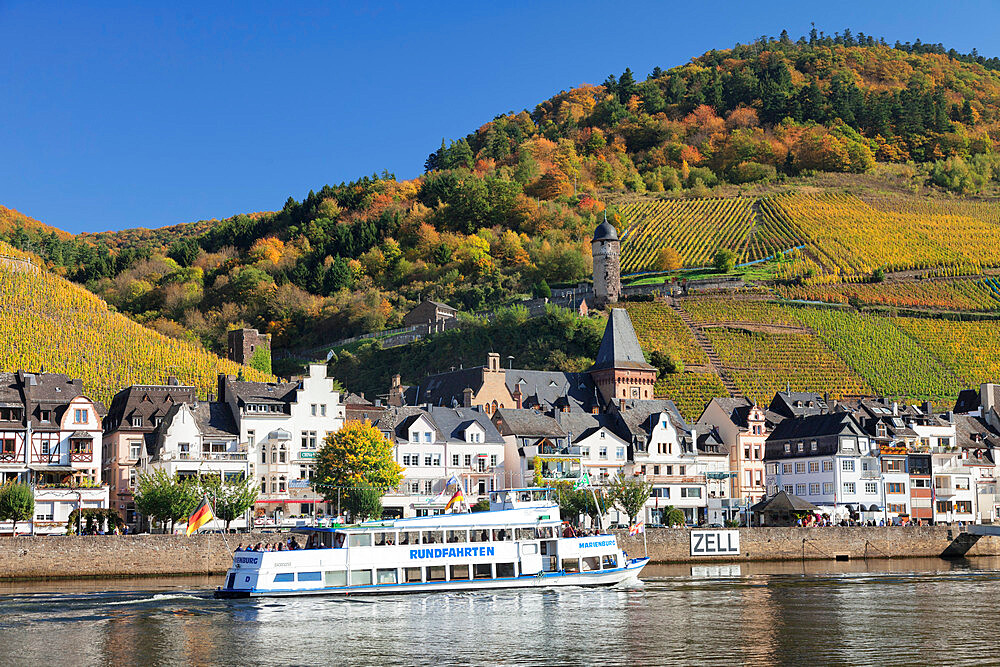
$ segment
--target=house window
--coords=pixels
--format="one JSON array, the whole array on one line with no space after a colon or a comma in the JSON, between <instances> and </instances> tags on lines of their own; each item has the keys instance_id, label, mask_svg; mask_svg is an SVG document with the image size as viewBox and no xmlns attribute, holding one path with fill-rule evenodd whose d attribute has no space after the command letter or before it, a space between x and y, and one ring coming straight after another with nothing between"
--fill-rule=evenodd
<instances>
[{"instance_id":1,"label":"house window","mask_svg":"<svg viewBox=\"0 0 1000 667\"><path fill-rule=\"evenodd\" d=\"M408 485L410 486L409 487L410 493L415 494L419 493L419 482L413 482Z\"/></svg>"},{"instance_id":2,"label":"house window","mask_svg":"<svg viewBox=\"0 0 1000 667\"><path fill-rule=\"evenodd\" d=\"M795 473L798 474L803 474L805 471L805 463L803 462L796 462L795 465Z\"/></svg>"},{"instance_id":3,"label":"house window","mask_svg":"<svg viewBox=\"0 0 1000 667\"><path fill-rule=\"evenodd\" d=\"M806 495L807 489L806 484L795 484L795 495L802 496Z\"/></svg>"},{"instance_id":4,"label":"house window","mask_svg":"<svg viewBox=\"0 0 1000 667\"><path fill-rule=\"evenodd\" d=\"M472 456L471 454L468 454L464 455L464 466L467 467L471 467L472 465Z\"/></svg>"},{"instance_id":5,"label":"house window","mask_svg":"<svg viewBox=\"0 0 1000 667\"><path fill-rule=\"evenodd\" d=\"M425 443L429 443L433 442L432 433L430 432L425 432L424 435L424 439Z\"/></svg>"},{"instance_id":6,"label":"house window","mask_svg":"<svg viewBox=\"0 0 1000 667\"><path fill-rule=\"evenodd\" d=\"M604 460L608 458L607 455L607 446L601 446L599 449L599 459Z\"/></svg>"},{"instance_id":7,"label":"house window","mask_svg":"<svg viewBox=\"0 0 1000 667\"><path fill-rule=\"evenodd\" d=\"M954 482L955 488L959 490L968 490L970 482L968 477L955 477Z\"/></svg>"},{"instance_id":8,"label":"house window","mask_svg":"<svg viewBox=\"0 0 1000 667\"><path fill-rule=\"evenodd\" d=\"M133 490L136 488L137 478L137 472L136 468L129 468L128 487Z\"/></svg>"},{"instance_id":9,"label":"house window","mask_svg":"<svg viewBox=\"0 0 1000 667\"><path fill-rule=\"evenodd\" d=\"M852 459L843 459L842 462L842 471L847 472L855 472L855 461Z\"/></svg>"},{"instance_id":10,"label":"house window","mask_svg":"<svg viewBox=\"0 0 1000 667\"><path fill-rule=\"evenodd\" d=\"M317 416L318 407L317 404L312 404L311 407L311 415L313 416Z\"/></svg>"},{"instance_id":11,"label":"house window","mask_svg":"<svg viewBox=\"0 0 1000 667\"><path fill-rule=\"evenodd\" d=\"M419 432L414 431L410 433L410 441L415 443L420 441L419 440Z\"/></svg>"},{"instance_id":12,"label":"house window","mask_svg":"<svg viewBox=\"0 0 1000 667\"><path fill-rule=\"evenodd\" d=\"M750 460L751 458L751 448L749 447L744 447L744 459L746 460Z\"/></svg>"},{"instance_id":13,"label":"house window","mask_svg":"<svg viewBox=\"0 0 1000 667\"><path fill-rule=\"evenodd\" d=\"M821 488L819 483L809 483L809 495L820 495L820 488Z\"/></svg>"},{"instance_id":14,"label":"house window","mask_svg":"<svg viewBox=\"0 0 1000 667\"><path fill-rule=\"evenodd\" d=\"M681 487L681 497L692 498L701 498L701 487Z\"/></svg>"},{"instance_id":15,"label":"house window","mask_svg":"<svg viewBox=\"0 0 1000 667\"><path fill-rule=\"evenodd\" d=\"M51 410L40 410L39 413L40 421L46 423L51 422Z\"/></svg>"},{"instance_id":16,"label":"house window","mask_svg":"<svg viewBox=\"0 0 1000 667\"><path fill-rule=\"evenodd\" d=\"M790 495L794 495L794 486L790 485L785 485L781 488L785 493Z\"/></svg>"},{"instance_id":17,"label":"house window","mask_svg":"<svg viewBox=\"0 0 1000 667\"><path fill-rule=\"evenodd\" d=\"M816 452L818 447L818 443L815 440L810 442L810 449L812 452Z\"/></svg>"},{"instance_id":18,"label":"house window","mask_svg":"<svg viewBox=\"0 0 1000 667\"><path fill-rule=\"evenodd\" d=\"M267 461L267 453L266 448L262 448L261 453L261 463L266 465Z\"/></svg>"},{"instance_id":19,"label":"house window","mask_svg":"<svg viewBox=\"0 0 1000 667\"><path fill-rule=\"evenodd\" d=\"M279 492L284 493L286 490L286 478L282 475L279 479L278 484L278 488Z\"/></svg>"},{"instance_id":20,"label":"house window","mask_svg":"<svg viewBox=\"0 0 1000 667\"><path fill-rule=\"evenodd\" d=\"M457 454L453 454L452 457L452 466L457 467L460 465L460 456Z\"/></svg>"},{"instance_id":21,"label":"house window","mask_svg":"<svg viewBox=\"0 0 1000 667\"><path fill-rule=\"evenodd\" d=\"M939 437L938 440L939 446L944 447L949 447L951 443L950 438L948 437ZM957 502L956 505L958 504Z\"/></svg>"},{"instance_id":22,"label":"house window","mask_svg":"<svg viewBox=\"0 0 1000 667\"><path fill-rule=\"evenodd\" d=\"M886 492L892 494L900 494L904 492L902 483L888 483Z\"/></svg>"},{"instance_id":23,"label":"house window","mask_svg":"<svg viewBox=\"0 0 1000 667\"><path fill-rule=\"evenodd\" d=\"M135 460L139 459L141 455L141 443L137 442L130 442L130 459Z\"/></svg>"},{"instance_id":24,"label":"house window","mask_svg":"<svg viewBox=\"0 0 1000 667\"><path fill-rule=\"evenodd\" d=\"M759 447L754 447L753 450L753 459L756 460L760 460L761 458L761 448Z\"/></svg>"},{"instance_id":25,"label":"house window","mask_svg":"<svg viewBox=\"0 0 1000 667\"><path fill-rule=\"evenodd\" d=\"M590 456L590 448L588 447L582 447L581 450L581 456L585 458L589 458Z\"/></svg>"},{"instance_id":26,"label":"house window","mask_svg":"<svg viewBox=\"0 0 1000 667\"><path fill-rule=\"evenodd\" d=\"M906 513L906 504L888 504L887 508L890 513L901 514Z\"/></svg>"},{"instance_id":27,"label":"house window","mask_svg":"<svg viewBox=\"0 0 1000 667\"><path fill-rule=\"evenodd\" d=\"M823 472L832 472L834 468L833 460L827 460L822 461L822 468Z\"/></svg>"},{"instance_id":28,"label":"house window","mask_svg":"<svg viewBox=\"0 0 1000 667\"><path fill-rule=\"evenodd\" d=\"M782 465L782 474L791 474L792 472L792 464L790 463L785 463L783 464Z\"/></svg>"},{"instance_id":29,"label":"house window","mask_svg":"<svg viewBox=\"0 0 1000 667\"><path fill-rule=\"evenodd\" d=\"M972 512L971 501L955 501L955 512L960 513L964 513L968 514Z\"/></svg>"},{"instance_id":30,"label":"house window","mask_svg":"<svg viewBox=\"0 0 1000 667\"><path fill-rule=\"evenodd\" d=\"M498 456L496 455L491 455L490 458L490 466L495 468L498 464Z\"/></svg>"},{"instance_id":31,"label":"house window","mask_svg":"<svg viewBox=\"0 0 1000 667\"><path fill-rule=\"evenodd\" d=\"M865 493L869 495L875 495L878 491L876 482L865 482Z\"/></svg>"},{"instance_id":32,"label":"house window","mask_svg":"<svg viewBox=\"0 0 1000 667\"><path fill-rule=\"evenodd\" d=\"M845 482L843 486L845 494L854 494L856 491L856 484L853 482Z\"/></svg>"},{"instance_id":33,"label":"house window","mask_svg":"<svg viewBox=\"0 0 1000 667\"><path fill-rule=\"evenodd\" d=\"M809 461L808 468L810 473L819 473L819 461Z\"/></svg>"},{"instance_id":34,"label":"house window","mask_svg":"<svg viewBox=\"0 0 1000 667\"><path fill-rule=\"evenodd\" d=\"M249 447L253 447L255 444L255 430L247 430L247 443Z\"/></svg>"},{"instance_id":35,"label":"house window","mask_svg":"<svg viewBox=\"0 0 1000 667\"><path fill-rule=\"evenodd\" d=\"M323 417L327 416L327 405L325 404L321 404L320 407L320 412Z\"/></svg>"},{"instance_id":36,"label":"house window","mask_svg":"<svg viewBox=\"0 0 1000 667\"><path fill-rule=\"evenodd\" d=\"M425 480L424 487L424 493L429 494L433 493L433 486L434 482L431 480Z\"/></svg>"},{"instance_id":37,"label":"house window","mask_svg":"<svg viewBox=\"0 0 1000 667\"><path fill-rule=\"evenodd\" d=\"M834 482L823 482L823 493L826 495L832 495L834 492Z\"/></svg>"},{"instance_id":38,"label":"house window","mask_svg":"<svg viewBox=\"0 0 1000 667\"><path fill-rule=\"evenodd\" d=\"M441 464L441 455L439 454L435 454L433 458L433 465L436 466L440 466Z\"/></svg>"},{"instance_id":39,"label":"house window","mask_svg":"<svg viewBox=\"0 0 1000 667\"><path fill-rule=\"evenodd\" d=\"M791 445L790 443L786 443L784 446L784 449L785 453L790 453L791 451Z\"/></svg>"},{"instance_id":40,"label":"house window","mask_svg":"<svg viewBox=\"0 0 1000 667\"><path fill-rule=\"evenodd\" d=\"M80 424L89 422L89 411L86 409L74 409L74 422Z\"/></svg>"},{"instance_id":41,"label":"house window","mask_svg":"<svg viewBox=\"0 0 1000 667\"><path fill-rule=\"evenodd\" d=\"M185 459L190 458L190 443L179 443L178 447L180 456L180 458Z\"/></svg>"},{"instance_id":42,"label":"house window","mask_svg":"<svg viewBox=\"0 0 1000 667\"><path fill-rule=\"evenodd\" d=\"M403 454L402 457L402 464L407 467L411 466L411 456L408 454Z\"/></svg>"},{"instance_id":43,"label":"house window","mask_svg":"<svg viewBox=\"0 0 1000 667\"><path fill-rule=\"evenodd\" d=\"M281 463L285 463L286 461L286 453L285 446L283 445L282 444L279 453L279 462Z\"/></svg>"},{"instance_id":44,"label":"house window","mask_svg":"<svg viewBox=\"0 0 1000 667\"><path fill-rule=\"evenodd\" d=\"M431 454L426 454L424 457L424 465L427 466L431 466L433 458Z\"/></svg>"},{"instance_id":45,"label":"house window","mask_svg":"<svg viewBox=\"0 0 1000 667\"><path fill-rule=\"evenodd\" d=\"M687 474L686 473L686 466L684 465L679 465L678 468L678 474L682 476Z\"/></svg>"},{"instance_id":46,"label":"house window","mask_svg":"<svg viewBox=\"0 0 1000 667\"><path fill-rule=\"evenodd\" d=\"M132 416L131 423L133 428L141 428L143 424L142 416Z\"/></svg>"}]
</instances>

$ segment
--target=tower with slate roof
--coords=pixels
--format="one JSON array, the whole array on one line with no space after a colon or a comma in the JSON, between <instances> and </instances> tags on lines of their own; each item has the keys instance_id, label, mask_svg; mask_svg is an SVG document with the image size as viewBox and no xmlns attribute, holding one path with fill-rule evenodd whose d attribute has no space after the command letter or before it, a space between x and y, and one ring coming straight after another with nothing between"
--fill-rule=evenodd
<instances>
[{"instance_id":1,"label":"tower with slate roof","mask_svg":"<svg viewBox=\"0 0 1000 667\"><path fill-rule=\"evenodd\" d=\"M657 373L656 368L645 361L643 353L627 311L620 308L613 308L609 317L601 344L594 364L588 371L593 379L602 400L605 404L615 401L634 399L652 399Z\"/></svg>"},{"instance_id":2,"label":"tower with slate roof","mask_svg":"<svg viewBox=\"0 0 1000 667\"><path fill-rule=\"evenodd\" d=\"M621 293L620 264L620 242L614 226L609 223L605 214L604 221L596 228L592 242L593 268L593 278L596 306L601 309L611 303L616 303Z\"/></svg>"}]
</instances>

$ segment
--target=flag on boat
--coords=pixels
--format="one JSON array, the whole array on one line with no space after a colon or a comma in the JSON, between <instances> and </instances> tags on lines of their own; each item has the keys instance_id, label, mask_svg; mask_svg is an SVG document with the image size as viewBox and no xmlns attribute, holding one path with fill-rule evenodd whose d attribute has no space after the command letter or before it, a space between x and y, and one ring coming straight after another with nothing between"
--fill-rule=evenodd
<instances>
[{"instance_id":1,"label":"flag on boat","mask_svg":"<svg viewBox=\"0 0 1000 667\"><path fill-rule=\"evenodd\" d=\"M574 490L584 488L590 485L590 481L589 476L587 472L583 472L580 478L574 483L573 488Z\"/></svg>"},{"instance_id":2,"label":"flag on boat","mask_svg":"<svg viewBox=\"0 0 1000 667\"><path fill-rule=\"evenodd\" d=\"M460 479L454 474L448 479L446 486L456 485L460 485L461 483Z\"/></svg>"},{"instance_id":3,"label":"flag on boat","mask_svg":"<svg viewBox=\"0 0 1000 667\"><path fill-rule=\"evenodd\" d=\"M644 522L639 522L634 524L629 527L629 535L633 536L644 533Z\"/></svg>"},{"instance_id":4,"label":"flag on boat","mask_svg":"<svg viewBox=\"0 0 1000 667\"><path fill-rule=\"evenodd\" d=\"M202 501L188 519L186 535L190 535L198 530L202 526L215 518L215 516L213 512L207 496L204 496Z\"/></svg>"},{"instance_id":5,"label":"flag on boat","mask_svg":"<svg viewBox=\"0 0 1000 667\"><path fill-rule=\"evenodd\" d=\"M452 497L448 502L445 508L446 512L450 508L457 503L464 502L464 498L461 487L460 485Z\"/></svg>"}]
</instances>

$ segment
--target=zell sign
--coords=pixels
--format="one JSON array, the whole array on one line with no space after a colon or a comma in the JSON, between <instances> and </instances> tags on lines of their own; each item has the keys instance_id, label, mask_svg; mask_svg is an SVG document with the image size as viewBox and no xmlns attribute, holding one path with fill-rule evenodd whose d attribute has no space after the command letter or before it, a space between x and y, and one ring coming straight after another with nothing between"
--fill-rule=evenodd
<instances>
[{"instance_id":1,"label":"zell sign","mask_svg":"<svg viewBox=\"0 0 1000 667\"><path fill-rule=\"evenodd\" d=\"M698 530L690 532L690 556L713 556L740 555L739 530Z\"/></svg>"}]
</instances>

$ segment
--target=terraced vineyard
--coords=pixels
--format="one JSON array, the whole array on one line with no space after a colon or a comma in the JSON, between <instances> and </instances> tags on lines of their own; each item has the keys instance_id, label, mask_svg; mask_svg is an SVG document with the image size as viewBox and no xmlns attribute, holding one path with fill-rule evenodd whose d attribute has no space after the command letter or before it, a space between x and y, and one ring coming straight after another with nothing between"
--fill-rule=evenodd
<instances>
[{"instance_id":1,"label":"terraced vineyard","mask_svg":"<svg viewBox=\"0 0 1000 667\"><path fill-rule=\"evenodd\" d=\"M620 233L622 240L622 273L631 273L655 269L654 263L657 251L664 247L671 247L679 254L685 267L709 266L715 254L720 248L730 248L741 255L753 222L752 200L745 198L670 200L647 201L627 204L620 211L626 221Z\"/></svg>"},{"instance_id":2,"label":"terraced vineyard","mask_svg":"<svg viewBox=\"0 0 1000 667\"><path fill-rule=\"evenodd\" d=\"M835 397L870 394L871 390L867 383L850 369L842 360L814 336L806 334L777 334L753 332L722 328L706 329L706 334L725 368L744 395L759 402L768 403L776 392L790 386L792 390L826 392Z\"/></svg>"},{"instance_id":3,"label":"terraced vineyard","mask_svg":"<svg viewBox=\"0 0 1000 667\"><path fill-rule=\"evenodd\" d=\"M676 354L686 364L702 365L707 363L708 359L681 318L669 306L660 303L640 302L624 303L643 349L648 354L655 350Z\"/></svg>"},{"instance_id":4,"label":"terraced vineyard","mask_svg":"<svg viewBox=\"0 0 1000 667\"><path fill-rule=\"evenodd\" d=\"M1000 321L957 321L916 318L894 318L893 322L958 376L962 381L961 386L977 386L983 382L1000 382Z\"/></svg>"},{"instance_id":5,"label":"terraced vineyard","mask_svg":"<svg viewBox=\"0 0 1000 667\"><path fill-rule=\"evenodd\" d=\"M850 194L825 193L817 195L791 194L774 197L771 202L797 224L806 239L807 249L782 268L782 276L788 278L810 276L810 269L824 273L826 281L835 280L859 281L868 278L876 268L891 271L948 267L953 271L979 273L983 267L1000 266L1000 226L968 214L944 213L931 214L916 204L905 210L877 209Z\"/></svg>"},{"instance_id":6,"label":"terraced vineyard","mask_svg":"<svg viewBox=\"0 0 1000 667\"><path fill-rule=\"evenodd\" d=\"M681 306L692 318L695 322L709 324L746 322L750 323L773 324L798 327L802 325L795 315L793 309L770 302L757 300L737 300L725 298L692 298L681 301Z\"/></svg>"},{"instance_id":7,"label":"terraced vineyard","mask_svg":"<svg viewBox=\"0 0 1000 667\"><path fill-rule=\"evenodd\" d=\"M689 421L695 421L699 417L710 400L714 398L729 396L720 378L713 373L694 373L686 372L662 375L658 379L654 389L654 396L673 399L682 415Z\"/></svg>"},{"instance_id":8,"label":"terraced vineyard","mask_svg":"<svg viewBox=\"0 0 1000 667\"><path fill-rule=\"evenodd\" d=\"M241 371L248 380L267 380L271 377L221 358L189 343L161 335L109 309L107 304L83 288L42 270L36 273L13 270L0 263L0 370L7 371L44 369L82 379L89 396L108 405L113 393L131 384L164 383L168 374L177 376L181 381L198 387L203 397L216 386L218 373L236 374ZM0 242L0 255L25 256Z\"/></svg>"},{"instance_id":9,"label":"terraced vineyard","mask_svg":"<svg viewBox=\"0 0 1000 667\"><path fill-rule=\"evenodd\" d=\"M880 283L851 283L781 286L777 288L780 294L786 298L846 304L853 299L864 305L879 305L909 308L926 308L975 311L991 311L1000 310L1000 279L990 276L975 279L931 280L901 282L891 281Z\"/></svg>"},{"instance_id":10,"label":"terraced vineyard","mask_svg":"<svg viewBox=\"0 0 1000 667\"><path fill-rule=\"evenodd\" d=\"M815 331L848 364L864 377L872 388L881 395L917 398L954 398L962 387L962 383L936 360L895 326L889 318L831 309L803 308L797 311L799 317Z\"/></svg>"}]
</instances>

